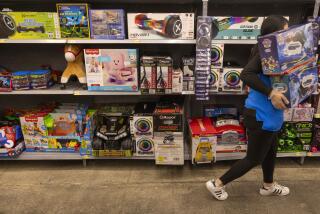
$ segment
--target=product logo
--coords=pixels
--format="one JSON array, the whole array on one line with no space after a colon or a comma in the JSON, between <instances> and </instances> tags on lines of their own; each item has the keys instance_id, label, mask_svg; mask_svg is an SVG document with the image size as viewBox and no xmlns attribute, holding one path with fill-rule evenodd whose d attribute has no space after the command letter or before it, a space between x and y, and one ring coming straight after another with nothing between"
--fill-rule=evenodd
<instances>
[{"instance_id":1,"label":"product logo","mask_svg":"<svg viewBox=\"0 0 320 214\"><path fill-rule=\"evenodd\" d=\"M99 49L85 49L85 53L87 54L94 55L99 55Z\"/></svg>"},{"instance_id":2,"label":"product logo","mask_svg":"<svg viewBox=\"0 0 320 214\"><path fill-rule=\"evenodd\" d=\"M170 116L162 115L161 114L160 119L164 120L162 119L167 120L171 120L175 119L175 116Z\"/></svg>"},{"instance_id":3,"label":"product logo","mask_svg":"<svg viewBox=\"0 0 320 214\"><path fill-rule=\"evenodd\" d=\"M273 42L269 39L264 39L262 43L264 47L265 49L266 47L266 49L271 47L272 43Z\"/></svg>"},{"instance_id":4,"label":"product logo","mask_svg":"<svg viewBox=\"0 0 320 214\"><path fill-rule=\"evenodd\" d=\"M31 117L25 117L26 122L38 122L38 118L37 117L33 117L29 116Z\"/></svg>"}]
</instances>

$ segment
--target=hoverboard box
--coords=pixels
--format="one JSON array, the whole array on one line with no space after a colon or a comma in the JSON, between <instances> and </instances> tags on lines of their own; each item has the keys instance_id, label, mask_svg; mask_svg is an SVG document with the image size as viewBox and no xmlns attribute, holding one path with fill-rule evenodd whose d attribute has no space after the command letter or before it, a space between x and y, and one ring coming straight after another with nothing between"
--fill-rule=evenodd
<instances>
[{"instance_id":1,"label":"hoverboard box","mask_svg":"<svg viewBox=\"0 0 320 214\"><path fill-rule=\"evenodd\" d=\"M195 19L194 13L128 13L127 17L128 19L128 38L131 39L194 39L194 23Z\"/></svg>"}]
</instances>

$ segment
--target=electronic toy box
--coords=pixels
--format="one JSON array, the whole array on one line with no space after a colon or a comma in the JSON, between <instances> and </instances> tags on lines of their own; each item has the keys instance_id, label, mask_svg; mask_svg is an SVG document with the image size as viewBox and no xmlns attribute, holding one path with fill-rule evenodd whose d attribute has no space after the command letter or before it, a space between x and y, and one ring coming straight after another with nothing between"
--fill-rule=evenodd
<instances>
[{"instance_id":1,"label":"electronic toy box","mask_svg":"<svg viewBox=\"0 0 320 214\"><path fill-rule=\"evenodd\" d=\"M232 16L226 17L222 17L216 16L218 17L214 17L218 23L219 28L219 32L218 35L214 38L217 40L230 40L234 39L237 40L241 39L246 40L253 40L257 39L258 35L260 35L260 31L262 23L264 19L264 17L230 17Z\"/></svg>"},{"instance_id":2,"label":"electronic toy box","mask_svg":"<svg viewBox=\"0 0 320 214\"><path fill-rule=\"evenodd\" d=\"M0 38L17 39L55 39L61 37L59 24L58 17L57 13L45 12L7 12L0 14L1 18L2 17L0 25L4 26L0 30Z\"/></svg>"},{"instance_id":3,"label":"electronic toy box","mask_svg":"<svg viewBox=\"0 0 320 214\"><path fill-rule=\"evenodd\" d=\"M125 39L124 17L124 10L118 9L98 10L90 9L89 12L90 20L91 38L96 39Z\"/></svg>"},{"instance_id":4,"label":"electronic toy box","mask_svg":"<svg viewBox=\"0 0 320 214\"><path fill-rule=\"evenodd\" d=\"M223 66L224 47L224 44L212 44L211 47L211 67L214 68L222 68Z\"/></svg>"},{"instance_id":5,"label":"electronic toy box","mask_svg":"<svg viewBox=\"0 0 320 214\"><path fill-rule=\"evenodd\" d=\"M221 70L223 69L216 68L212 68L212 67L211 65L211 70L209 76L210 77L209 80L209 88L210 86L209 91L212 92L218 92L220 88L220 84Z\"/></svg>"},{"instance_id":6,"label":"electronic toy box","mask_svg":"<svg viewBox=\"0 0 320 214\"><path fill-rule=\"evenodd\" d=\"M286 30L281 31L266 35L258 38L258 44L261 60L262 65L263 73L267 75L280 75L291 72L296 69L300 67L315 61L314 40L315 39L313 31L312 23L302 25L298 26L294 26Z\"/></svg>"},{"instance_id":7,"label":"electronic toy box","mask_svg":"<svg viewBox=\"0 0 320 214\"><path fill-rule=\"evenodd\" d=\"M195 58L193 57L184 57L182 58L183 68L183 91L185 92L194 93L195 87Z\"/></svg>"},{"instance_id":8,"label":"electronic toy box","mask_svg":"<svg viewBox=\"0 0 320 214\"><path fill-rule=\"evenodd\" d=\"M212 163L215 162L216 154L216 147L217 141L216 130L213 125L211 120L208 118L194 118L189 121L189 128L191 136L192 148L192 164L208 163Z\"/></svg>"},{"instance_id":9,"label":"electronic toy box","mask_svg":"<svg viewBox=\"0 0 320 214\"><path fill-rule=\"evenodd\" d=\"M128 35L129 39L135 39L139 40L148 39L194 39L194 27L195 17L194 13L127 13L128 25Z\"/></svg>"},{"instance_id":10,"label":"electronic toy box","mask_svg":"<svg viewBox=\"0 0 320 214\"><path fill-rule=\"evenodd\" d=\"M293 108L298 106L298 104L305 100L308 97L317 90L318 78L318 71L317 67L302 66L294 72L279 76L271 76L271 80L272 86L275 89L282 91L290 102L288 106L289 107ZM314 66L312 64L308 66Z\"/></svg>"},{"instance_id":11,"label":"electronic toy box","mask_svg":"<svg viewBox=\"0 0 320 214\"><path fill-rule=\"evenodd\" d=\"M90 27L89 23L88 4L64 4L60 3L62 4L57 4L57 10L59 18L60 27L61 33L61 38L79 38L77 39L85 38L89 39L90 37Z\"/></svg>"},{"instance_id":12,"label":"electronic toy box","mask_svg":"<svg viewBox=\"0 0 320 214\"><path fill-rule=\"evenodd\" d=\"M157 61L155 57L153 56L142 56L140 59L140 79L139 83L140 87L140 90L142 94L154 94L156 93L157 81Z\"/></svg>"},{"instance_id":13,"label":"electronic toy box","mask_svg":"<svg viewBox=\"0 0 320 214\"><path fill-rule=\"evenodd\" d=\"M222 74L220 78L221 83L222 91L229 92L241 92L243 89L243 83L240 78L240 76L242 69L240 68L223 68L223 70Z\"/></svg>"},{"instance_id":14,"label":"electronic toy box","mask_svg":"<svg viewBox=\"0 0 320 214\"><path fill-rule=\"evenodd\" d=\"M84 49L85 58L86 76L87 78L88 90L95 91L138 91L138 85L137 62L137 49Z\"/></svg>"}]
</instances>

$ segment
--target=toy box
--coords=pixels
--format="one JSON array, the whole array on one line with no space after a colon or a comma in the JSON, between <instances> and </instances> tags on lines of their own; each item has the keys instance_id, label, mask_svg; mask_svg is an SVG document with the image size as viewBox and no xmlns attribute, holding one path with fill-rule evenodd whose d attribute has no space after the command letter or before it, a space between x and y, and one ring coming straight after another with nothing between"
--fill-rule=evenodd
<instances>
[{"instance_id":1,"label":"toy box","mask_svg":"<svg viewBox=\"0 0 320 214\"><path fill-rule=\"evenodd\" d=\"M279 134L278 145L278 152L290 152L309 151L310 149L310 145L312 140L313 124L312 122L285 122Z\"/></svg>"},{"instance_id":2,"label":"toy box","mask_svg":"<svg viewBox=\"0 0 320 214\"><path fill-rule=\"evenodd\" d=\"M219 27L219 32L215 39L220 40L228 40L232 39L239 40L237 39L252 40L250 39L255 40L260 35L260 31L262 23L264 19L264 17L223 17L216 16L218 17L214 17L218 23Z\"/></svg>"},{"instance_id":3,"label":"toy box","mask_svg":"<svg viewBox=\"0 0 320 214\"><path fill-rule=\"evenodd\" d=\"M314 108L294 108L293 111L292 117L292 121L296 121L297 122L301 121L306 122L312 122L314 114Z\"/></svg>"},{"instance_id":4,"label":"toy box","mask_svg":"<svg viewBox=\"0 0 320 214\"><path fill-rule=\"evenodd\" d=\"M133 116L131 128L135 137L142 136L153 136L154 126L153 117L153 113L155 109L156 103L148 102L143 103L142 101L142 103L138 103L135 107L134 113Z\"/></svg>"},{"instance_id":5,"label":"toy box","mask_svg":"<svg viewBox=\"0 0 320 214\"><path fill-rule=\"evenodd\" d=\"M172 76L172 93L179 94L181 94L183 90L183 73L181 69L179 68L177 69L173 69Z\"/></svg>"},{"instance_id":6,"label":"toy box","mask_svg":"<svg viewBox=\"0 0 320 214\"><path fill-rule=\"evenodd\" d=\"M183 91L186 92L194 92L195 88L195 78L194 74L195 68L195 58L193 57L184 57L182 58L183 66Z\"/></svg>"},{"instance_id":7,"label":"toy box","mask_svg":"<svg viewBox=\"0 0 320 214\"><path fill-rule=\"evenodd\" d=\"M12 82L12 77L11 73L5 70L2 70L0 66L0 91L3 91L8 92L12 91L13 87Z\"/></svg>"},{"instance_id":8,"label":"toy box","mask_svg":"<svg viewBox=\"0 0 320 214\"><path fill-rule=\"evenodd\" d=\"M136 138L136 155L139 156L152 156L156 155L154 153L155 148L154 143L155 145L153 137L147 136L141 136Z\"/></svg>"},{"instance_id":9,"label":"toy box","mask_svg":"<svg viewBox=\"0 0 320 214\"><path fill-rule=\"evenodd\" d=\"M194 24L195 18L194 13L127 13L128 25L128 35L129 39L190 39L194 39Z\"/></svg>"},{"instance_id":10,"label":"toy box","mask_svg":"<svg viewBox=\"0 0 320 214\"><path fill-rule=\"evenodd\" d=\"M243 88L243 84L240 78L240 74L242 70L241 68L224 68L220 79L221 81L221 83L222 91L231 92L241 92Z\"/></svg>"},{"instance_id":11,"label":"toy box","mask_svg":"<svg viewBox=\"0 0 320 214\"><path fill-rule=\"evenodd\" d=\"M294 26L286 30L281 31L271 34L263 36L258 38L258 43L262 66L264 74L269 75L280 75L285 73L292 72L291 69L295 70L300 67L315 61L314 42L314 36L311 22L307 24L298 26Z\"/></svg>"},{"instance_id":12,"label":"toy box","mask_svg":"<svg viewBox=\"0 0 320 214\"><path fill-rule=\"evenodd\" d=\"M224 47L224 44L212 44L211 47L211 67L214 68L222 68L223 66Z\"/></svg>"},{"instance_id":13,"label":"toy box","mask_svg":"<svg viewBox=\"0 0 320 214\"><path fill-rule=\"evenodd\" d=\"M155 160L157 165L184 165L184 141L183 132L156 132L154 133L155 153Z\"/></svg>"},{"instance_id":14,"label":"toy box","mask_svg":"<svg viewBox=\"0 0 320 214\"><path fill-rule=\"evenodd\" d=\"M210 87L209 91L212 92L218 92L220 88L220 83L221 69L216 68L212 68L211 66L210 76L209 81Z\"/></svg>"},{"instance_id":15,"label":"toy box","mask_svg":"<svg viewBox=\"0 0 320 214\"><path fill-rule=\"evenodd\" d=\"M320 115L318 114L315 115L314 124L313 137L312 139L310 151L313 152L320 152Z\"/></svg>"},{"instance_id":16,"label":"toy box","mask_svg":"<svg viewBox=\"0 0 320 214\"><path fill-rule=\"evenodd\" d=\"M124 10L118 9L120 10L114 10L110 9L106 10L96 10L90 9L89 12L90 18L90 22L91 38L96 39L125 39L124 17Z\"/></svg>"},{"instance_id":17,"label":"toy box","mask_svg":"<svg viewBox=\"0 0 320 214\"><path fill-rule=\"evenodd\" d=\"M189 121L189 127L191 136L192 148L192 164L206 163L210 163L215 162L216 154L216 148L217 140L216 131L212 124L212 121L208 118L195 118Z\"/></svg>"},{"instance_id":18,"label":"toy box","mask_svg":"<svg viewBox=\"0 0 320 214\"><path fill-rule=\"evenodd\" d=\"M59 18L60 27L61 33L61 38L90 38L89 16L88 15L88 4L57 4L57 10Z\"/></svg>"},{"instance_id":19,"label":"toy box","mask_svg":"<svg viewBox=\"0 0 320 214\"><path fill-rule=\"evenodd\" d=\"M3 21L7 22L7 24L4 24L4 29L0 30L0 38L19 39L55 39L61 37L59 23L57 13L43 12L7 12L3 14Z\"/></svg>"},{"instance_id":20,"label":"toy box","mask_svg":"<svg viewBox=\"0 0 320 214\"><path fill-rule=\"evenodd\" d=\"M171 57L163 56L160 57L156 57L157 59L157 76L156 89L156 93L163 94L171 94L172 92L172 59Z\"/></svg>"},{"instance_id":21,"label":"toy box","mask_svg":"<svg viewBox=\"0 0 320 214\"><path fill-rule=\"evenodd\" d=\"M288 106L293 108L298 106L298 104L305 100L308 97L317 90L318 78L318 71L316 67L301 66L299 69L291 73L286 74L281 76L271 76L272 87L283 92L289 101L290 102Z\"/></svg>"},{"instance_id":22,"label":"toy box","mask_svg":"<svg viewBox=\"0 0 320 214\"><path fill-rule=\"evenodd\" d=\"M87 82L88 86L88 90L101 91L99 90L112 91L138 91L138 85L137 62L137 49L84 49L85 57L85 62Z\"/></svg>"},{"instance_id":23,"label":"toy box","mask_svg":"<svg viewBox=\"0 0 320 214\"><path fill-rule=\"evenodd\" d=\"M204 116L207 117L218 117L222 115L231 115L235 117L238 117L238 112L237 108L229 107L217 107L209 105L210 106L205 106L204 111Z\"/></svg>"},{"instance_id":24,"label":"toy box","mask_svg":"<svg viewBox=\"0 0 320 214\"><path fill-rule=\"evenodd\" d=\"M142 56L140 59L140 89L142 94L154 94L156 93L157 79L157 62L155 57L151 56Z\"/></svg>"},{"instance_id":25,"label":"toy box","mask_svg":"<svg viewBox=\"0 0 320 214\"><path fill-rule=\"evenodd\" d=\"M165 132L169 131L174 132L183 132L183 110L181 106L175 103L166 103L162 102L157 105L154 114L154 132Z\"/></svg>"}]
</instances>

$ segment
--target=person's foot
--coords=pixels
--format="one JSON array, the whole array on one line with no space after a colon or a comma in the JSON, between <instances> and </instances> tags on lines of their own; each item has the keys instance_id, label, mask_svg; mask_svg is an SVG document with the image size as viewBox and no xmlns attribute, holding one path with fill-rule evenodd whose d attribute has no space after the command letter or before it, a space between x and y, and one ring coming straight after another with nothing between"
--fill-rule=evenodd
<instances>
[{"instance_id":1,"label":"person's foot","mask_svg":"<svg viewBox=\"0 0 320 214\"><path fill-rule=\"evenodd\" d=\"M263 186L264 187L260 188L260 194L264 196L276 195L279 196L285 196L289 194L290 193L290 189L287 187L280 185L277 183L273 183L273 185L269 187L268 188Z\"/></svg>"},{"instance_id":2,"label":"person's foot","mask_svg":"<svg viewBox=\"0 0 320 214\"><path fill-rule=\"evenodd\" d=\"M209 191L214 197L215 198L220 201L226 200L228 198L228 194L225 190L225 189L224 185L223 187L217 187L215 184L215 180L213 179L206 182L206 187Z\"/></svg>"}]
</instances>

